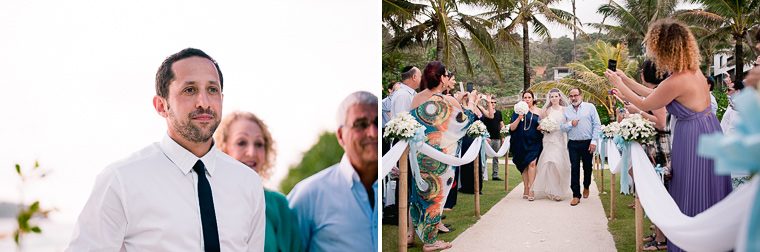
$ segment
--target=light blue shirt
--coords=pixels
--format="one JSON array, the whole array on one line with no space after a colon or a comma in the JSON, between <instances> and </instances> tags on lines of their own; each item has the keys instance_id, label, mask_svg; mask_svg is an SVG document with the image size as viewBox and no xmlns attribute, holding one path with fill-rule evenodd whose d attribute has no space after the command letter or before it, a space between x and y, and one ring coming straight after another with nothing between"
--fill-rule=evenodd
<instances>
[{"instance_id":1,"label":"light blue shirt","mask_svg":"<svg viewBox=\"0 0 760 252\"><path fill-rule=\"evenodd\" d=\"M398 113L405 112L410 112L413 97L418 93L415 90L408 86L402 83L399 89L393 93L390 97L391 101L391 106L390 113L391 119L395 118Z\"/></svg>"},{"instance_id":2,"label":"light blue shirt","mask_svg":"<svg viewBox=\"0 0 760 252\"><path fill-rule=\"evenodd\" d=\"M370 202L364 186L361 182L357 173L349 161L345 153L340 162L326 169L299 182L287 196L291 208L296 214L301 235L308 251L378 251L378 203L378 184L376 180L372 187L375 199L374 207L370 207Z\"/></svg>"},{"instance_id":3,"label":"light blue shirt","mask_svg":"<svg viewBox=\"0 0 760 252\"><path fill-rule=\"evenodd\" d=\"M390 119L391 104L390 95L382 100L382 107L381 105L382 113L382 128L385 128L385 126Z\"/></svg>"},{"instance_id":4,"label":"light blue shirt","mask_svg":"<svg viewBox=\"0 0 760 252\"><path fill-rule=\"evenodd\" d=\"M592 144L597 145L601 127L600 120L596 108L592 103L582 102L577 110L571 105L566 107L563 118L568 123L563 123L560 127L563 132L568 132L568 140L592 140ZM576 126L572 126L572 120L576 119L579 120Z\"/></svg>"}]
</instances>

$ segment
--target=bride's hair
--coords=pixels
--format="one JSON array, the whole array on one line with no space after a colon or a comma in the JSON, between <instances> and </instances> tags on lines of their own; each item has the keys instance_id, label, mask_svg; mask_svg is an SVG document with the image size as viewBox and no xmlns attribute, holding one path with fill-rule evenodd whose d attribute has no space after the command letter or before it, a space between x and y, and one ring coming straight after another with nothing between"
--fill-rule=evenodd
<instances>
[{"instance_id":1,"label":"bride's hair","mask_svg":"<svg viewBox=\"0 0 760 252\"><path fill-rule=\"evenodd\" d=\"M553 106L551 99L551 94L555 93L560 96L559 102L558 102L560 106L568 106L569 102L568 100L562 92L557 88L553 88L547 93L546 102L543 108L544 114L545 114L546 110Z\"/></svg>"},{"instance_id":2,"label":"bride's hair","mask_svg":"<svg viewBox=\"0 0 760 252\"><path fill-rule=\"evenodd\" d=\"M560 96L559 105L562 106L568 106L567 101L564 99L562 99L563 94L561 92L558 88L554 88L550 90L547 97L547 106L551 107L553 105L550 98L552 93L556 93Z\"/></svg>"}]
</instances>

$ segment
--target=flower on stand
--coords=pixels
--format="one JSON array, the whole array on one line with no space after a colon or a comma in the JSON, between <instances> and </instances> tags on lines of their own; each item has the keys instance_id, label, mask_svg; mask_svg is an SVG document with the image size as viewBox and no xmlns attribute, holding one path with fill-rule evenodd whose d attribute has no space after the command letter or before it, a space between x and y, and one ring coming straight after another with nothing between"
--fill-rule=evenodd
<instances>
[{"instance_id":1,"label":"flower on stand","mask_svg":"<svg viewBox=\"0 0 760 252\"><path fill-rule=\"evenodd\" d=\"M510 129L508 124L504 125L500 130L500 133L501 137L504 137L509 135L510 133Z\"/></svg>"},{"instance_id":2,"label":"flower on stand","mask_svg":"<svg viewBox=\"0 0 760 252\"><path fill-rule=\"evenodd\" d=\"M473 122L467 130L466 133L469 136L475 138L479 136L481 136L487 133L487 129L485 125L481 122L483 121L475 120L477 121Z\"/></svg>"},{"instance_id":3,"label":"flower on stand","mask_svg":"<svg viewBox=\"0 0 760 252\"><path fill-rule=\"evenodd\" d=\"M643 144L648 143L652 143L654 139L656 132L654 127L654 123L644 118L638 114L632 114L627 118L622 120L619 124L619 135L626 141L636 141Z\"/></svg>"},{"instance_id":4,"label":"flower on stand","mask_svg":"<svg viewBox=\"0 0 760 252\"><path fill-rule=\"evenodd\" d=\"M523 101L521 101L514 105L514 112L519 115L525 115L529 111L529 107L527 103Z\"/></svg>"},{"instance_id":5,"label":"flower on stand","mask_svg":"<svg viewBox=\"0 0 760 252\"><path fill-rule=\"evenodd\" d=\"M402 112L395 117L386 124L385 129L385 133L383 134L383 138L392 138L405 140L413 137L417 128L424 127L416 121L416 119L407 112Z\"/></svg>"},{"instance_id":6,"label":"flower on stand","mask_svg":"<svg viewBox=\"0 0 760 252\"><path fill-rule=\"evenodd\" d=\"M551 133L552 131L556 131L558 128L558 126L556 122L551 118L548 117L543 119L540 122L541 130L547 134Z\"/></svg>"},{"instance_id":7,"label":"flower on stand","mask_svg":"<svg viewBox=\"0 0 760 252\"><path fill-rule=\"evenodd\" d=\"M620 129L620 126L618 122L613 122L607 125L603 125L601 128L602 134L603 132L603 137L608 138L613 138L616 133L617 135Z\"/></svg>"}]
</instances>

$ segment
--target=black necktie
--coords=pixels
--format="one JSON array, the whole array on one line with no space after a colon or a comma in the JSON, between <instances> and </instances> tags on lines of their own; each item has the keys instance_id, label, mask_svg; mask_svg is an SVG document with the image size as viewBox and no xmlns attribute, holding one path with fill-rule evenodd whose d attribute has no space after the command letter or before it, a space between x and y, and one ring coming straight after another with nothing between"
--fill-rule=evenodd
<instances>
[{"instance_id":1,"label":"black necktie","mask_svg":"<svg viewBox=\"0 0 760 252\"><path fill-rule=\"evenodd\" d=\"M205 175L205 167L202 161L198 160L192 169L198 174L198 195L201 217L203 233L203 237L205 246L205 251L209 252L211 251L220 252L220 247L218 231L212 194L209 182Z\"/></svg>"}]
</instances>

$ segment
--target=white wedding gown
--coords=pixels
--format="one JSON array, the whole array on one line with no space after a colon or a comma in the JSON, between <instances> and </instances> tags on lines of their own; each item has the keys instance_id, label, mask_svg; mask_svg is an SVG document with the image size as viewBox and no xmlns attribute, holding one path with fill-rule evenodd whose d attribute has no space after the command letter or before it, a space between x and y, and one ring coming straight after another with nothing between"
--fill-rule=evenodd
<instances>
[{"instance_id":1,"label":"white wedding gown","mask_svg":"<svg viewBox=\"0 0 760 252\"><path fill-rule=\"evenodd\" d=\"M536 198L547 197L551 199L558 197L562 198L569 194L570 190L570 185L571 167L567 145L567 134L558 129L544 135L543 142L543 149L538 160L536 168L536 177L531 190ZM558 126L562 124L563 112L550 108L546 111L549 113L547 117L555 121Z\"/></svg>"}]
</instances>

